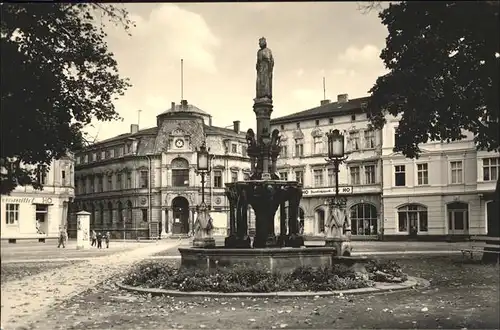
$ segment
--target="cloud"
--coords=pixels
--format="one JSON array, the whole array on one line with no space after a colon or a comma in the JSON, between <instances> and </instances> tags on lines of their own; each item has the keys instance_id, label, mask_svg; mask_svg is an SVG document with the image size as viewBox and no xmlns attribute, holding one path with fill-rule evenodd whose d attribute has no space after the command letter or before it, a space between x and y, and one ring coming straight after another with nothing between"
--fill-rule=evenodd
<instances>
[{"instance_id":1,"label":"cloud","mask_svg":"<svg viewBox=\"0 0 500 330\"><path fill-rule=\"evenodd\" d=\"M345 63L358 64L370 63L370 64L381 60L379 59L380 49L372 45L368 44L361 48L356 48L358 47L352 46L348 47L344 52L338 55L338 60Z\"/></svg>"},{"instance_id":2,"label":"cloud","mask_svg":"<svg viewBox=\"0 0 500 330\"><path fill-rule=\"evenodd\" d=\"M126 57L125 61L135 61L136 65L145 60L151 64L146 67L157 68L172 66L171 62L178 63L182 57L191 69L203 71L214 75L217 71L216 60L213 51L220 46L220 40L211 30L204 18L200 15L182 8L174 4L161 4L152 9L148 17L131 14L131 19L136 22L136 28L131 29L132 37L128 38L118 37L122 42L118 47L128 47L127 54L120 52L121 57ZM112 33L111 37L115 37L116 33Z\"/></svg>"}]
</instances>

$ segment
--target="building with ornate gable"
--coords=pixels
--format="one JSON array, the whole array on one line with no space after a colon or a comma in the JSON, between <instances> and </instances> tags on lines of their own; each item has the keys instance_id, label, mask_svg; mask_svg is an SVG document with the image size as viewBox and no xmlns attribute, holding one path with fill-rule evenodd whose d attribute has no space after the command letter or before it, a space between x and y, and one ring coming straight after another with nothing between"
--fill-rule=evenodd
<instances>
[{"instance_id":1,"label":"building with ornate gable","mask_svg":"<svg viewBox=\"0 0 500 330\"><path fill-rule=\"evenodd\" d=\"M246 155L246 145L245 134L240 131L240 121L234 121L232 129L213 126L211 115L182 99L181 104L172 103L171 107L158 115L156 127L139 130L138 125L131 125L130 132L94 144L76 153L75 192L76 196L72 214L80 210L85 210L91 213L91 228L97 231L110 231L115 238L151 238L159 236L180 235L188 235L192 233L197 207L201 202L201 178L196 172L196 151L205 140L212 156L212 170L205 183L205 202L211 206L211 214L214 220L215 234L226 235L229 205L224 193L224 183L247 178L250 171L249 159ZM70 235L75 235L75 220L73 216L69 229Z\"/></svg>"}]
</instances>

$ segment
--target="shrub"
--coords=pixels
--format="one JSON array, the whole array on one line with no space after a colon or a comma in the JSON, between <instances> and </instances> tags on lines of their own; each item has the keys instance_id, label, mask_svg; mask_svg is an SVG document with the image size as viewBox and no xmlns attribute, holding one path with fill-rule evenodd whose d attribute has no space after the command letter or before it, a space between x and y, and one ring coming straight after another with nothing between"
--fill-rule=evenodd
<instances>
[{"instance_id":1,"label":"shrub","mask_svg":"<svg viewBox=\"0 0 500 330\"><path fill-rule=\"evenodd\" d=\"M391 282L390 278L398 278L402 281L406 281L408 277L402 270L401 266L395 262L391 260L382 260L384 261L376 260L372 260L367 264L366 268L369 273L372 280L379 281L387 281Z\"/></svg>"}]
</instances>

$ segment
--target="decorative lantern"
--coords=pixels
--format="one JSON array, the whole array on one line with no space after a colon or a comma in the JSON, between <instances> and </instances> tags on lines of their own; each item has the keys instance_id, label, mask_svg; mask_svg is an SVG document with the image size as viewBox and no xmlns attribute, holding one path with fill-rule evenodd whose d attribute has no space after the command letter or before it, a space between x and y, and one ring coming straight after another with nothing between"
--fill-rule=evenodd
<instances>
[{"instance_id":1,"label":"decorative lantern","mask_svg":"<svg viewBox=\"0 0 500 330\"><path fill-rule=\"evenodd\" d=\"M330 131L331 132L327 133L328 141L328 157L332 159L333 158L340 158L344 157L345 153L344 152L344 137L337 128L334 130L330 130Z\"/></svg>"},{"instance_id":2,"label":"decorative lantern","mask_svg":"<svg viewBox=\"0 0 500 330\"><path fill-rule=\"evenodd\" d=\"M207 150L205 142L204 141L200 148L197 152L197 167L198 171L207 172L211 171L210 170L209 151L210 150Z\"/></svg>"}]
</instances>

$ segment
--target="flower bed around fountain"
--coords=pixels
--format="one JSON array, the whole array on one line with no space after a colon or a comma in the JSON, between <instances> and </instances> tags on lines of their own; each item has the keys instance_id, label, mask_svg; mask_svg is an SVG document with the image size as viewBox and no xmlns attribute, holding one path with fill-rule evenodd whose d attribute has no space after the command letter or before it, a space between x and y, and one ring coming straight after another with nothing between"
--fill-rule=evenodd
<instances>
[{"instance_id":1,"label":"flower bed around fountain","mask_svg":"<svg viewBox=\"0 0 500 330\"><path fill-rule=\"evenodd\" d=\"M299 267L289 272L276 271L272 272L265 267L258 264L237 264L230 267L222 267L209 270L194 268L175 268L167 261L161 262L155 261L138 264L125 278L122 283L126 285L142 288L152 288L181 291L185 292L196 291L221 292L225 293L234 292L258 292L297 291L301 292L308 291L323 291L346 290L371 287L375 285L375 281L379 282L400 283L406 281L407 276L396 263L371 261L366 266L366 273L356 271L351 267L339 263L328 267Z\"/></svg>"}]
</instances>

